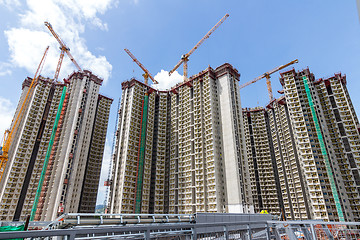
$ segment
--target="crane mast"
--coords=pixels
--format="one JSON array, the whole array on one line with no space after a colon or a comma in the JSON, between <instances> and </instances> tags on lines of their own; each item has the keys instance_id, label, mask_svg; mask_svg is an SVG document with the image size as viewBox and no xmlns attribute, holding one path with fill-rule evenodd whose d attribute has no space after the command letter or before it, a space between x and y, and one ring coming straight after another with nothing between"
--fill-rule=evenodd
<instances>
[{"instance_id":1,"label":"crane mast","mask_svg":"<svg viewBox=\"0 0 360 240\"><path fill-rule=\"evenodd\" d=\"M213 33L226 19L228 16L229 18L229 14L226 14L214 27L210 29L208 33L186 54L182 55L181 59L169 73L169 77L182 63L183 65L183 70L184 82L187 81L188 70L188 66L187 63L189 60L189 56Z\"/></svg>"},{"instance_id":2,"label":"crane mast","mask_svg":"<svg viewBox=\"0 0 360 240\"><path fill-rule=\"evenodd\" d=\"M298 59L296 59L286 64L279 66L275 68L248 82L241 85L240 85L239 89L241 89L260 80L264 78L266 78L267 87L269 96L269 100L272 101L273 99L272 87L271 86L270 75L293 64L296 63L298 63Z\"/></svg>"},{"instance_id":3,"label":"crane mast","mask_svg":"<svg viewBox=\"0 0 360 240\"><path fill-rule=\"evenodd\" d=\"M58 42L60 45L60 49L61 51L57 66L54 78L54 81L57 81L61 67L64 55L66 53L70 59L79 71L82 71L81 67L78 64L75 60L73 56L71 55L70 50L62 40L60 37L54 30L49 22L44 22L45 26L48 27L49 30Z\"/></svg>"},{"instance_id":4,"label":"crane mast","mask_svg":"<svg viewBox=\"0 0 360 240\"><path fill-rule=\"evenodd\" d=\"M17 131L20 121L29 102L29 98L33 91L37 82L38 78L40 74L48 52L49 46L48 46L45 51L37 69L27 92L21 106L19 111L16 117L13 121L13 124L11 130L6 130L4 136L4 140L0 155L0 181L1 181L6 165L8 161L8 154L13 138L13 134Z\"/></svg>"},{"instance_id":5,"label":"crane mast","mask_svg":"<svg viewBox=\"0 0 360 240\"><path fill-rule=\"evenodd\" d=\"M148 83L148 78L150 78L153 82L154 84L158 84L158 83L152 76L149 72L144 66L144 65L140 63L137 59L130 51L131 50L125 49L124 50L133 60L144 72L143 76L145 81L146 86Z\"/></svg>"}]
</instances>

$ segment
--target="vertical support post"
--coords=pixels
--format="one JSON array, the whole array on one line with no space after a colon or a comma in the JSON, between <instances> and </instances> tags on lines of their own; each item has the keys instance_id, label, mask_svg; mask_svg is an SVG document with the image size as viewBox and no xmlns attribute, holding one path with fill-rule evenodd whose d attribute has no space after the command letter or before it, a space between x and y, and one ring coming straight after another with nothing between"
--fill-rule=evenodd
<instances>
[{"instance_id":1,"label":"vertical support post","mask_svg":"<svg viewBox=\"0 0 360 240\"><path fill-rule=\"evenodd\" d=\"M74 232L70 233L68 240L69 239L70 240L74 240L76 235Z\"/></svg>"},{"instance_id":2,"label":"vertical support post","mask_svg":"<svg viewBox=\"0 0 360 240\"><path fill-rule=\"evenodd\" d=\"M266 81L268 92L269 97L269 101L272 101L273 100L272 85L271 87L270 75L266 75Z\"/></svg>"},{"instance_id":3,"label":"vertical support post","mask_svg":"<svg viewBox=\"0 0 360 240\"><path fill-rule=\"evenodd\" d=\"M224 227L224 236L225 240L229 240L228 226L226 224Z\"/></svg>"},{"instance_id":4,"label":"vertical support post","mask_svg":"<svg viewBox=\"0 0 360 240\"><path fill-rule=\"evenodd\" d=\"M183 61L183 80L185 83L188 79L187 77L188 73L187 75L188 70L188 66L187 62L189 61L187 57L185 57Z\"/></svg>"},{"instance_id":5,"label":"vertical support post","mask_svg":"<svg viewBox=\"0 0 360 240\"><path fill-rule=\"evenodd\" d=\"M250 224L247 225L248 229L248 239L251 240L252 240L252 236L251 231L252 231L250 225Z\"/></svg>"},{"instance_id":6,"label":"vertical support post","mask_svg":"<svg viewBox=\"0 0 360 240\"><path fill-rule=\"evenodd\" d=\"M279 225L275 225L273 228L273 232L275 236L275 239L277 240L281 240L281 238L278 227L279 227Z\"/></svg>"},{"instance_id":7,"label":"vertical support post","mask_svg":"<svg viewBox=\"0 0 360 240\"><path fill-rule=\"evenodd\" d=\"M316 234L315 229L313 224L310 224L312 235L313 240L316 240Z\"/></svg>"},{"instance_id":8,"label":"vertical support post","mask_svg":"<svg viewBox=\"0 0 360 240\"><path fill-rule=\"evenodd\" d=\"M195 226L192 228L192 240L197 240L197 232Z\"/></svg>"},{"instance_id":9,"label":"vertical support post","mask_svg":"<svg viewBox=\"0 0 360 240\"><path fill-rule=\"evenodd\" d=\"M146 240L150 240L151 239L150 236L150 230L148 227L145 232L145 238Z\"/></svg>"},{"instance_id":10,"label":"vertical support post","mask_svg":"<svg viewBox=\"0 0 360 240\"><path fill-rule=\"evenodd\" d=\"M271 239L270 228L269 227L269 223L266 223L266 229L267 239Z\"/></svg>"}]
</instances>

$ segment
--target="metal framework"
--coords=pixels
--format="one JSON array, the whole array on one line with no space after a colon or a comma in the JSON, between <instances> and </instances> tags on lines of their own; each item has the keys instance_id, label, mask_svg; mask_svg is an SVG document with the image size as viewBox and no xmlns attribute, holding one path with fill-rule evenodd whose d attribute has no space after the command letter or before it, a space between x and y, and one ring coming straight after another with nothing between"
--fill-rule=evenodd
<instances>
[{"instance_id":1,"label":"metal framework","mask_svg":"<svg viewBox=\"0 0 360 240\"><path fill-rule=\"evenodd\" d=\"M63 59L65 52L73 63L77 68L80 71L82 71L81 67L78 64L75 60L73 56L71 55L70 50L62 40L58 34L53 30L52 25L48 22L44 22L45 26L48 27L48 28L52 34L56 39L60 45L60 49L61 51L54 77L54 81L57 81L61 67Z\"/></svg>"},{"instance_id":2,"label":"metal framework","mask_svg":"<svg viewBox=\"0 0 360 240\"><path fill-rule=\"evenodd\" d=\"M271 86L270 75L293 64L296 63L298 63L298 59L296 59L284 65L279 66L275 68L248 82L241 85L240 85L239 89L241 89L260 80L264 78L266 78L267 87L269 96L269 100L272 101L273 99L272 87Z\"/></svg>"},{"instance_id":3,"label":"metal framework","mask_svg":"<svg viewBox=\"0 0 360 240\"><path fill-rule=\"evenodd\" d=\"M140 63L137 59L130 51L131 50L125 49L124 50L133 60L144 72L143 76L145 81L146 86L148 83L148 78L150 78L153 82L154 84L158 84L158 83L152 76L148 70L146 69L144 65Z\"/></svg>"},{"instance_id":4,"label":"metal framework","mask_svg":"<svg viewBox=\"0 0 360 240\"><path fill-rule=\"evenodd\" d=\"M187 223L163 223L120 225L97 226L77 227L70 229L56 229L37 231L5 232L0 232L0 239L25 238L39 238L46 237L63 236L68 239L150 239L175 237L178 239L243 239L274 239L278 240L285 239L293 240L302 239L312 240L321 239L358 239L360 236L360 223L356 222L336 222L310 221L249 221L235 222Z\"/></svg>"},{"instance_id":5,"label":"metal framework","mask_svg":"<svg viewBox=\"0 0 360 240\"><path fill-rule=\"evenodd\" d=\"M210 30L194 47L186 54L182 55L181 59L169 73L169 77L182 63L183 65L183 70L184 82L187 81L188 70L188 66L187 63L189 60L190 55L208 38L209 38L212 33L225 21L228 16L229 18L229 14L226 14L214 27L210 29Z\"/></svg>"}]
</instances>

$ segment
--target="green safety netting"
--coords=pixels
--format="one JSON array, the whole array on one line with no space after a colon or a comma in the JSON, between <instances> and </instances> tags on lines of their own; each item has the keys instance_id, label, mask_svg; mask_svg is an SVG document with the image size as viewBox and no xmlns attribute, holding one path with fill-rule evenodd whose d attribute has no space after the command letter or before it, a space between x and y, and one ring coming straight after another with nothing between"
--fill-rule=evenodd
<instances>
[{"instance_id":1,"label":"green safety netting","mask_svg":"<svg viewBox=\"0 0 360 240\"><path fill-rule=\"evenodd\" d=\"M320 144L321 152L323 156L325 163L326 170L330 183L331 189L336 207L339 219L339 221L345 221L339 198L339 196L336 187L334 178L329 159L327 153L324 141L318 119L316 113L311 94L310 89L308 84L308 80L306 76L303 76L303 81L308 100L316 130L318 139Z\"/></svg>"},{"instance_id":2,"label":"green safety netting","mask_svg":"<svg viewBox=\"0 0 360 240\"><path fill-rule=\"evenodd\" d=\"M19 225L21 226L4 226L0 227L0 232L4 232L17 231L24 231L24 227L26 226L23 225ZM7 239L10 240L22 240L22 238L17 238L15 239Z\"/></svg>"},{"instance_id":3,"label":"green safety netting","mask_svg":"<svg viewBox=\"0 0 360 240\"><path fill-rule=\"evenodd\" d=\"M144 98L143 105L142 116L141 133L140 146L140 150L138 162L138 168L137 177L136 192L135 213L141 213L141 209L142 189L143 174L144 164L145 153L146 135L147 118L148 102L148 95L146 94Z\"/></svg>"}]
</instances>

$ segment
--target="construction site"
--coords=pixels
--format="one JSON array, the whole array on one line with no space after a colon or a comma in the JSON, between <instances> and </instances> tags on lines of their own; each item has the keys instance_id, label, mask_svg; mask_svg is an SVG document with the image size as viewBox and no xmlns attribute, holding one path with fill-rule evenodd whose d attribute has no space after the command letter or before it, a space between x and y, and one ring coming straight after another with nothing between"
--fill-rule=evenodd
<instances>
[{"instance_id":1,"label":"construction site","mask_svg":"<svg viewBox=\"0 0 360 240\"><path fill-rule=\"evenodd\" d=\"M228 62L214 68L209 66L197 74L188 77L188 63L191 55L230 15L226 14L169 72L170 76L183 64L183 81L166 90L156 89L157 81L146 68L128 49L123 49L142 70L144 79L133 78L121 82L121 96L115 119L109 119L111 106L113 99L99 93L103 80L90 71L80 68L66 45L47 21L46 26L59 43L61 52L54 78L42 77L41 73L48 49L44 53L34 77L25 79L22 85L22 93L11 125L5 135L1 150L0 177L0 228L9 229L7 233L0 233L0 239L16 238L105 239L343 239L360 239L360 125L348 91L346 75L339 73L327 78L316 78L309 68L298 70L289 67L299 62L298 58L275 68L248 82L240 84L240 72ZM109 120L116 122L110 166L106 182L105 213L94 214ZM266 81L269 98L267 105L250 108L242 106L240 95L244 88L259 81ZM57 80L65 54L78 69L62 81ZM283 87L277 91L281 96L274 99L271 78L274 73L280 73L279 81ZM31 230L35 231L10 232L11 228L18 230Z\"/></svg>"}]
</instances>

